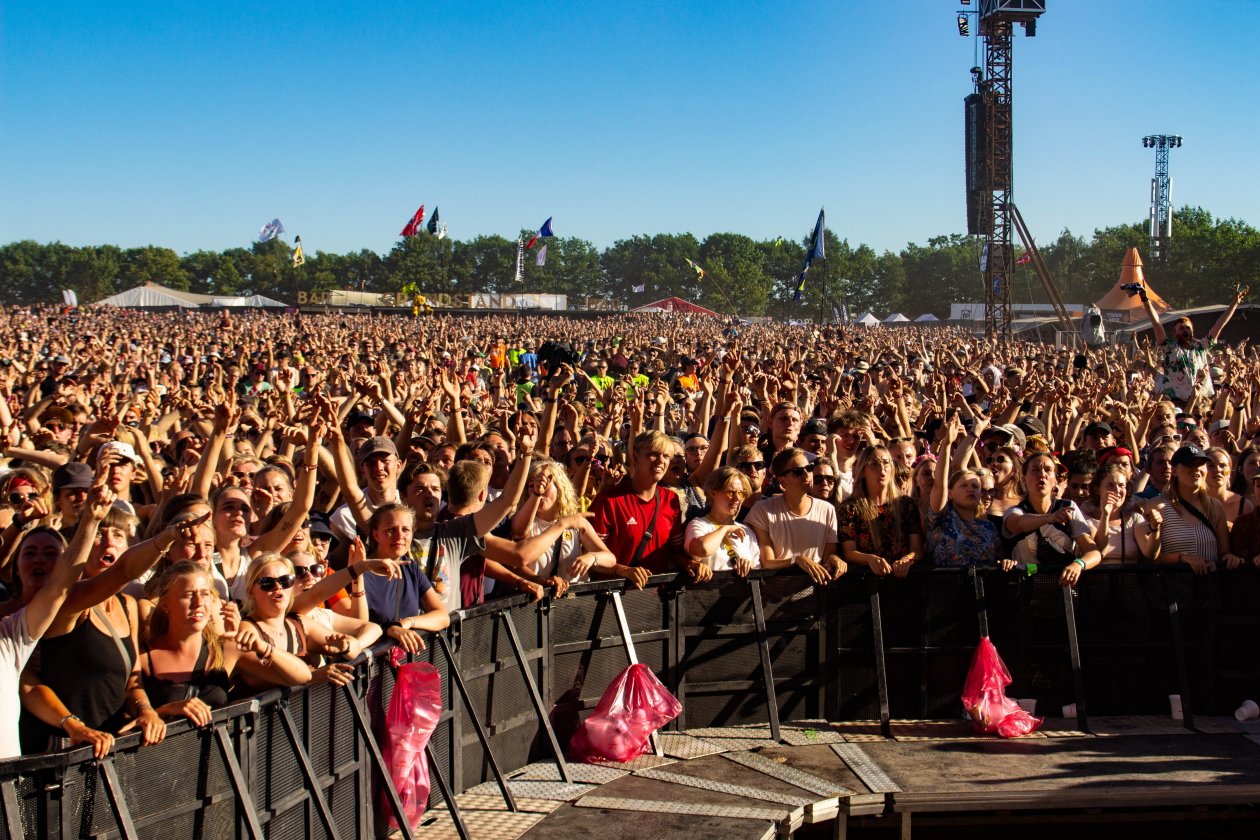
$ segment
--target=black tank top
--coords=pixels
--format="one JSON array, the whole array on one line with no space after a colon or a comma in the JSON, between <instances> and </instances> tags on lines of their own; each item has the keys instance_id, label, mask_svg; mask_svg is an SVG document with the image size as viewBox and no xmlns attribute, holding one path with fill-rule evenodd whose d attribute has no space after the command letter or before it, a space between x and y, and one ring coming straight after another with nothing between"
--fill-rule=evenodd
<instances>
[{"instance_id":1,"label":"black tank top","mask_svg":"<svg viewBox=\"0 0 1260 840\"><path fill-rule=\"evenodd\" d=\"M200 699L213 709L225 706L228 699L229 677L223 669L205 670L208 659L208 648L203 639L200 651L192 672L185 683L155 676L152 671L151 655L146 668L142 668L142 680L151 704L156 708L168 703L189 699L195 697Z\"/></svg>"},{"instance_id":2,"label":"black tank top","mask_svg":"<svg viewBox=\"0 0 1260 840\"><path fill-rule=\"evenodd\" d=\"M69 712L78 716L87 726L101 731L114 732L123 725L127 681L137 654L130 633L119 634L130 659L124 663L112 634L97 628L89 616L82 619L68 634L40 640L36 652L41 682L56 694ZM46 724L23 709L20 718L20 736L24 753L40 752L49 748L49 739L64 737L65 731ZM122 595L117 597L126 617L126 605Z\"/></svg>"}]
</instances>

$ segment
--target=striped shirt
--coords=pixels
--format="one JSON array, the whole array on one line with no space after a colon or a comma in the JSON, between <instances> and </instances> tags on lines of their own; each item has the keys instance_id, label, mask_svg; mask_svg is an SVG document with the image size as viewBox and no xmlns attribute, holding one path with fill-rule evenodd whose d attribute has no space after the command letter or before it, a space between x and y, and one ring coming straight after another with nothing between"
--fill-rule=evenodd
<instances>
[{"instance_id":1,"label":"striped shirt","mask_svg":"<svg viewBox=\"0 0 1260 840\"><path fill-rule=\"evenodd\" d=\"M1177 553L1187 553L1204 559L1210 564L1218 561L1220 554L1215 532L1209 526L1187 510L1184 516L1169 502L1161 502L1157 507L1163 519L1159 537L1162 554Z\"/></svg>"}]
</instances>

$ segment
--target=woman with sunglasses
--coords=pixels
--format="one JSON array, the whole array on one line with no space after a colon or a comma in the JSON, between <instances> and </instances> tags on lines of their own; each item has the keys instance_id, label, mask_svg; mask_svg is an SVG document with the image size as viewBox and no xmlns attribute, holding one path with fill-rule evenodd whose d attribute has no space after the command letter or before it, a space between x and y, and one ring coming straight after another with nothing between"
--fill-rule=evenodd
<instances>
[{"instance_id":1,"label":"woman with sunglasses","mask_svg":"<svg viewBox=\"0 0 1260 840\"><path fill-rule=\"evenodd\" d=\"M927 543L934 566L972 566L984 568L996 567L1002 556L1002 542L998 527L984 515L986 500L983 491L983 480L977 471L964 468L954 470L950 462L954 443L965 432L961 423L956 416L944 425L945 436L940 447L941 454L937 462L930 504L930 518L927 531Z\"/></svg>"},{"instance_id":2,"label":"woman with sunglasses","mask_svg":"<svg viewBox=\"0 0 1260 840\"><path fill-rule=\"evenodd\" d=\"M772 471L779 480L783 493L760 500L748 516L745 523L754 531L760 551L760 565L764 568L782 568L797 564L819 586L841 577L847 570L847 565L837 553L837 525L836 510L833 505L813 498L807 492L810 473L807 453L802 449L791 447L776 455L771 463Z\"/></svg>"},{"instance_id":3,"label":"woman with sunglasses","mask_svg":"<svg viewBox=\"0 0 1260 840\"><path fill-rule=\"evenodd\" d=\"M0 517L7 517L7 522L0 535L0 569L5 568L15 553L18 542L31 527L46 520L53 509L53 503L48 491L49 485L40 468L22 467L12 472L7 479L4 494L6 508L0 511Z\"/></svg>"},{"instance_id":4,"label":"woman with sunglasses","mask_svg":"<svg viewBox=\"0 0 1260 840\"><path fill-rule=\"evenodd\" d=\"M368 619L365 593L361 585L351 584L340 601L353 608L362 607L362 617L348 616L325 604L324 599L304 597L318 586L330 572L329 568L309 553L299 551L287 555L296 577L292 613L300 618L309 638L313 633L313 625L320 627L326 633L341 634L349 640L346 648L342 654L346 660L352 660L378 640L383 632L381 627ZM352 564L355 560L353 548L351 552ZM358 566L359 574L363 574L363 566ZM377 561L383 564L391 561ZM392 564L396 574L396 564Z\"/></svg>"},{"instance_id":5,"label":"woman with sunglasses","mask_svg":"<svg viewBox=\"0 0 1260 840\"><path fill-rule=\"evenodd\" d=\"M1051 569L1060 568L1060 585L1074 588L1083 572L1098 565L1101 558L1089 526L1076 504L1068 500L1056 498L1059 480L1057 461L1050 453L1032 453L1025 459L1022 473L1026 496L1019 504L1006 510L1003 520L1003 538L1016 541L1010 559L1003 559L1003 568L1026 567L1031 564L1044 565Z\"/></svg>"},{"instance_id":6,"label":"woman with sunglasses","mask_svg":"<svg viewBox=\"0 0 1260 840\"><path fill-rule=\"evenodd\" d=\"M200 727L210 723L212 710L228 704L230 682L266 687L303 685L311 680L311 669L299 658L262 635L254 626L241 623L235 604L219 599L209 574L193 562L182 561L166 569L156 584L157 605L150 617L140 660L143 685L156 713L166 721L185 717Z\"/></svg>"},{"instance_id":7,"label":"woman with sunglasses","mask_svg":"<svg viewBox=\"0 0 1260 840\"><path fill-rule=\"evenodd\" d=\"M353 648L353 638L316 622L306 622L292 611L297 576L290 561L278 553L266 552L254 558L247 573L248 593L241 609L243 627L253 627L262 638L279 650L292 654L313 668L311 681L328 680L342 685L350 681L348 669L335 665L320 667L324 657L345 658ZM255 680L246 672L237 683L246 694L255 693L269 685L264 681Z\"/></svg>"},{"instance_id":8,"label":"woman with sunglasses","mask_svg":"<svg viewBox=\"0 0 1260 840\"><path fill-rule=\"evenodd\" d=\"M895 464L888 449L882 444L865 448L858 454L854 469L854 491L852 497L838 508L838 529L842 555L847 563L866 565L875 575L904 577L918 560L923 550L922 522L914 501L901 495L895 479Z\"/></svg>"},{"instance_id":9,"label":"woman with sunglasses","mask_svg":"<svg viewBox=\"0 0 1260 840\"><path fill-rule=\"evenodd\" d=\"M686 526L684 544L689 556L704 561L713 572L731 570L742 576L760 565L760 549L756 536L751 527L739 524L736 519L743 501L750 494L751 484L746 475L731 467L720 467L709 476L706 486L710 507L705 515L691 520Z\"/></svg>"}]
</instances>

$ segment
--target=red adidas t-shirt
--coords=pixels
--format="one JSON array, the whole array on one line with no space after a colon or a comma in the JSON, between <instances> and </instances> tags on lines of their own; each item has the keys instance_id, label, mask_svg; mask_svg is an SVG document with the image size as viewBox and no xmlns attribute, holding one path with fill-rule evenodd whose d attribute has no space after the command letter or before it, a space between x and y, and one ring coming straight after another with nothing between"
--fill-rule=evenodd
<instances>
[{"instance_id":1,"label":"red adidas t-shirt","mask_svg":"<svg viewBox=\"0 0 1260 840\"><path fill-rule=\"evenodd\" d=\"M645 501L634 492L629 479L624 479L614 487L598 495L591 506L592 526L616 557L619 564L629 565L651 519L656 504L653 498ZM657 486L656 491L660 504L652 534L642 554L639 565L654 573L674 572L684 558L682 513L678 495L669 489Z\"/></svg>"}]
</instances>

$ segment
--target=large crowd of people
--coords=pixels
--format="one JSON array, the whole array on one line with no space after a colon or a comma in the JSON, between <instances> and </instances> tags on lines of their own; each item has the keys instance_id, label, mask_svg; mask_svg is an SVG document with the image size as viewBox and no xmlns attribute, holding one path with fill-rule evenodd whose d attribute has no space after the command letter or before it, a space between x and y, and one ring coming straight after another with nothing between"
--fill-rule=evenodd
<instances>
[{"instance_id":1,"label":"large crowd of people","mask_svg":"<svg viewBox=\"0 0 1260 840\"><path fill-rule=\"evenodd\" d=\"M399 316L20 309L0 311L0 435L4 444L0 522L0 707L21 725L0 733L0 758L88 742L104 756L119 733L135 730L154 744L174 719L206 724L213 709L271 687L352 679L347 662L379 642L416 652L453 612L503 595L560 596L573 583L610 576L642 588L651 574L673 572L700 584L717 572L797 567L818 586L845 586L846 573L906 576L917 566L966 565L1053 573L1070 587L1100 564L1179 563L1202 575L1260 563L1260 358L1249 345L1216 342L1237 301L1203 339L1187 320L1154 326L1152 341L1068 349L1027 342L989 342L957 328L803 326L657 314L571 319L538 315Z\"/></svg>"}]
</instances>

